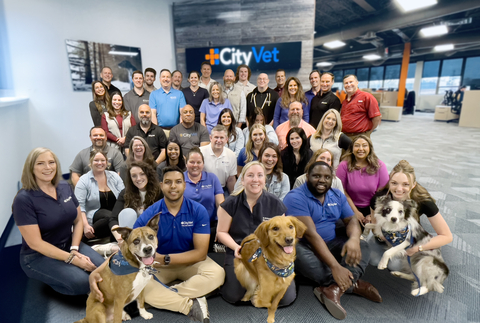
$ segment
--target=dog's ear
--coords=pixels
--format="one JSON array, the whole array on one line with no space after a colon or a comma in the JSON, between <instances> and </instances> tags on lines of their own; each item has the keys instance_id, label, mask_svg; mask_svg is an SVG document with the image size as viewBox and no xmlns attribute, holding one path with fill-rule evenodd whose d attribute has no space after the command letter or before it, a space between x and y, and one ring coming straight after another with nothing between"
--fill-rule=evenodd
<instances>
[{"instance_id":1,"label":"dog's ear","mask_svg":"<svg viewBox=\"0 0 480 323\"><path fill-rule=\"evenodd\" d=\"M269 244L268 233L269 225L269 221L264 221L258 226L254 233L260 241L262 246L263 247L267 247Z\"/></svg>"},{"instance_id":2,"label":"dog's ear","mask_svg":"<svg viewBox=\"0 0 480 323\"><path fill-rule=\"evenodd\" d=\"M126 227L117 227L113 229L112 230L112 231L116 231L121 235L123 240L126 242L130 234L133 230L133 229Z\"/></svg>"},{"instance_id":3,"label":"dog's ear","mask_svg":"<svg viewBox=\"0 0 480 323\"><path fill-rule=\"evenodd\" d=\"M402 202L404 209L405 219L412 217L419 221L419 218L417 212L417 203L413 200L409 199Z\"/></svg>"},{"instance_id":4,"label":"dog's ear","mask_svg":"<svg viewBox=\"0 0 480 323\"><path fill-rule=\"evenodd\" d=\"M294 216L288 216L288 217L294 225L296 230L296 237L299 238L303 237L304 233L305 233L307 228L305 224Z\"/></svg>"},{"instance_id":5,"label":"dog's ear","mask_svg":"<svg viewBox=\"0 0 480 323\"><path fill-rule=\"evenodd\" d=\"M158 231L158 225L160 217L161 212L159 212L151 218L148 222L146 226L150 227L151 228L156 232Z\"/></svg>"}]
</instances>

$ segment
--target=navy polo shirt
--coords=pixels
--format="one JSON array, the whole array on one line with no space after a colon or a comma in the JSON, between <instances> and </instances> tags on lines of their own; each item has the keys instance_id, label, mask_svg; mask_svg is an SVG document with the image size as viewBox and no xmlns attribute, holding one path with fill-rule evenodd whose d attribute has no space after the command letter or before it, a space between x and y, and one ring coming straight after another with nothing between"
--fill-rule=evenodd
<instances>
[{"instance_id":1,"label":"navy polo shirt","mask_svg":"<svg viewBox=\"0 0 480 323\"><path fill-rule=\"evenodd\" d=\"M339 219L345 219L354 215L354 213L349 205L345 196L342 192L337 189L332 188L326 193L323 205L309 190L306 183L288 193L285 197L283 201L288 210L286 214L296 216L310 216L315 224L317 233L322 237L324 241L332 241L336 236L335 231L336 221Z\"/></svg>"},{"instance_id":2,"label":"navy polo shirt","mask_svg":"<svg viewBox=\"0 0 480 323\"><path fill-rule=\"evenodd\" d=\"M34 225L38 225L40 231L41 237L44 241L56 246L59 246L70 241L72 236L72 227L73 223L77 217L77 208L79 204L69 184L62 181L56 186L57 200L40 190L27 190L21 189L16 196L13 203L13 215L17 226ZM34 252L22 237L22 253L30 253Z\"/></svg>"},{"instance_id":3,"label":"navy polo shirt","mask_svg":"<svg viewBox=\"0 0 480 323\"><path fill-rule=\"evenodd\" d=\"M264 190L253 207L253 212L251 212L247 201L245 191L235 196L230 195L220 206L232 217L232 222L229 231L229 233L236 243L240 244L243 239L250 234L252 234L261 223L270 219L276 216L286 214L287 209L283 203L274 195ZM233 252L229 249L230 252Z\"/></svg>"},{"instance_id":4,"label":"navy polo shirt","mask_svg":"<svg viewBox=\"0 0 480 323\"><path fill-rule=\"evenodd\" d=\"M186 187L184 192L184 196L197 202L202 204L206 209L209 215L210 221L216 220L216 209L215 196L219 194L225 194L218 178L215 174L203 171L201 179L198 183L193 183L188 176L188 171L184 172Z\"/></svg>"},{"instance_id":5,"label":"navy polo shirt","mask_svg":"<svg viewBox=\"0 0 480 323\"><path fill-rule=\"evenodd\" d=\"M173 254L186 252L194 249L193 238L193 234L210 234L210 222L208 214L204 206L196 202L184 197L180 211L174 216L170 213L163 199L148 207L136 221L133 228L146 226L149 220L158 213L161 212L160 216L159 229L157 234L158 242L157 252L161 254Z\"/></svg>"},{"instance_id":6,"label":"navy polo shirt","mask_svg":"<svg viewBox=\"0 0 480 323\"><path fill-rule=\"evenodd\" d=\"M245 166L246 162L245 163L247 156L246 151L246 147L245 147L241 149L237 158L237 165L242 167ZM252 153L253 157L252 161L257 161L258 159L258 158L252 149Z\"/></svg>"}]
</instances>

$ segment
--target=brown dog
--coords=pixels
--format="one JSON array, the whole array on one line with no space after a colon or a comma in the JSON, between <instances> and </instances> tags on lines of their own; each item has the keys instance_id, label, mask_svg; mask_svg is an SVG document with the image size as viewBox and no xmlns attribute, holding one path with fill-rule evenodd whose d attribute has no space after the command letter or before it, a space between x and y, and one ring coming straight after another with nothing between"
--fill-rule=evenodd
<instances>
[{"instance_id":1,"label":"brown dog","mask_svg":"<svg viewBox=\"0 0 480 323\"><path fill-rule=\"evenodd\" d=\"M275 313L279 303L295 276L294 270L294 262L296 254L295 246L298 238L302 237L306 230L306 226L296 218L292 216L277 216L260 224L253 234L249 235L242 242L241 247L241 252L242 259L235 259L234 263L236 276L242 286L247 290L242 300L245 301L251 300L254 307L266 307L268 310L268 323L273 323L275 320Z\"/></svg>"},{"instance_id":2,"label":"brown dog","mask_svg":"<svg viewBox=\"0 0 480 323\"><path fill-rule=\"evenodd\" d=\"M87 302L86 317L75 323L93 323L108 322L121 323L123 319L130 319L128 315L123 310L124 305L136 299L140 315L145 319L150 319L154 316L145 310L144 305L144 300L143 289L153 276L154 270L152 266L154 262L155 253L157 248L157 235L159 215L155 215L148 223L145 227L133 229L122 227L114 229L120 233L124 241L121 246L121 253L115 254L108 259L109 263L104 269L99 272L103 280L97 285L104 296L104 303L99 302L90 292Z\"/></svg>"}]
</instances>

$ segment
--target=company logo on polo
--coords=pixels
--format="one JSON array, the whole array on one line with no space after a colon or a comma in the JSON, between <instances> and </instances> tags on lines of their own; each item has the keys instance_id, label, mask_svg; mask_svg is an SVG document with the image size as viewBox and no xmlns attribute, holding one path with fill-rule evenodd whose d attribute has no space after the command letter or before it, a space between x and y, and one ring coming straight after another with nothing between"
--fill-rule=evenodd
<instances>
[{"instance_id":1,"label":"company logo on polo","mask_svg":"<svg viewBox=\"0 0 480 323\"><path fill-rule=\"evenodd\" d=\"M221 51L217 48L210 48L209 53L205 55L205 59L209 61L212 66L221 64L226 66L230 65L243 64L249 65L252 58L252 56L256 63L262 62L265 63L275 62L279 62L278 56L279 52L275 46L272 51L266 51L264 45L259 48L252 46L250 51L246 52L239 49L232 47L223 48Z\"/></svg>"}]
</instances>

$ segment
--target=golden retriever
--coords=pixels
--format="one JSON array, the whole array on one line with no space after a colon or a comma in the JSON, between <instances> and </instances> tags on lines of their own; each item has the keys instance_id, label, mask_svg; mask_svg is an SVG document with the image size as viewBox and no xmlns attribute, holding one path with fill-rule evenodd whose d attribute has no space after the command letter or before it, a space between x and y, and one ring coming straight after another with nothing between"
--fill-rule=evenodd
<instances>
[{"instance_id":1,"label":"golden retriever","mask_svg":"<svg viewBox=\"0 0 480 323\"><path fill-rule=\"evenodd\" d=\"M275 320L275 312L280 302L295 276L293 269L293 264L296 254L295 246L297 242L297 238L301 238L306 230L306 226L299 220L292 216L277 216L260 224L253 234L246 237L241 244L241 252L242 259L235 259L234 262L236 276L240 283L247 290L242 301L246 301L250 300L255 307L264 307L268 309L268 316L267 323L273 323Z\"/></svg>"}]
</instances>

